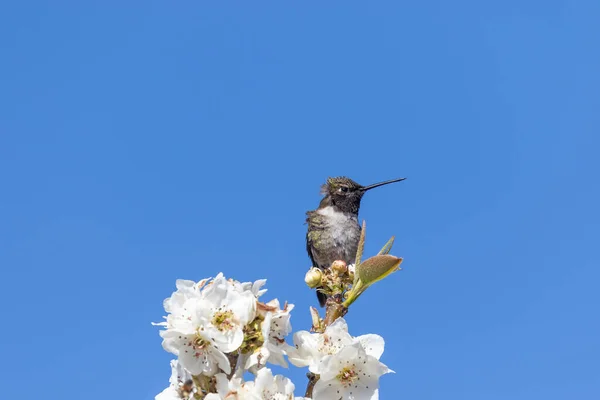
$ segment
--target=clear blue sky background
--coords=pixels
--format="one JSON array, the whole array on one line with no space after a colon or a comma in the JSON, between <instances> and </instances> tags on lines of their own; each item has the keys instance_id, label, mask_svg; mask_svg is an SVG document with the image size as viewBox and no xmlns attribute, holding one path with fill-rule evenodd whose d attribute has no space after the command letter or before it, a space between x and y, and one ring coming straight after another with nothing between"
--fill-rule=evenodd
<instances>
[{"instance_id":1,"label":"clear blue sky background","mask_svg":"<svg viewBox=\"0 0 600 400\"><path fill-rule=\"evenodd\" d=\"M380 333L388 341L383 360L398 372L382 379L382 398L472 400L600 399L599 243L600 55L600 4L596 1L508 1L500 2L462 1L300 2L251 2L85 1L6 1L0 7L0 298L4 309L0 345L3 399L68 399L151 399L168 384L170 355L162 351L158 330L149 324L163 316L162 300L173 291L175 278L199 279L222 271L241 280L269 277L269 295L297 304L293 319L295 330L309 327L308 307L316 301L302 281L306 268L304 212L318 205L320 184L330 175L347 175L364 184L405 175L408 181L374 191L365 196L361 216L368 221L367 253L373 253L392 235L398 236L394 254L405 257L404 270L376 286L351 311L348 318L353 334ZM291 372L299 387L304 388L303 370Z\"/></svg>"}]
</instances>

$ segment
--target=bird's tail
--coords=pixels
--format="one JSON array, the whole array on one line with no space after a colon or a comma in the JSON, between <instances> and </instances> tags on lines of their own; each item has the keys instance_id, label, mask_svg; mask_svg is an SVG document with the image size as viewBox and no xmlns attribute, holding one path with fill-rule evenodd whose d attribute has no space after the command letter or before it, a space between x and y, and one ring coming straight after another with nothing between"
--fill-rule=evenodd
<instances>
[{"instance_id":1,"label":"bird's tail","mask_svg":"<svg viewBox=\"0 0 600 400\"><path fill-rule=\"evenodd\" d=\"M325 307L326 302L327 298L327 295L319 290L323 288L317 286L316 291L318 300L321 307Z\"/></svg>"}]
</instances>

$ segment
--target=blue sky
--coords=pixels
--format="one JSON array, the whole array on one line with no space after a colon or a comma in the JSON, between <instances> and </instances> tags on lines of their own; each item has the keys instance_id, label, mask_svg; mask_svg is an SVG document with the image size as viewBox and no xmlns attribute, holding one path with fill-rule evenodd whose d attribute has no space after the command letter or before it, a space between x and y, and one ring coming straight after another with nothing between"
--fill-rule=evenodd
<instances>
[{"instance_id":1,"label":"blue sky","mask_svg":"<svg viewBox=\"0 0 600 400\"><path fill-rule=\"evenodd\" d=\"M328 176L347 175L364 184L406 175L408 181L372 191L363 200L361 215L368 223L367 253L373 253L393 234L397 239L393 254L405 257L404 270L378 284L353 306L348 318L352 334L379 333L387 339L383 361L398 373L382 378L382 398L469 400L592 399L600 398L600 273L597 253L600 236L599 138L600 80L600 3L592 1L507 1L494 3L473 1L375 2L237 2L216 5L209 2L115 1L4 2L0 7L0 299L5 308L0 344L4 398L50 398L151 398L168 384L170 355L162 351L158 330L149 324L163 316L162 300L172 292L176 278L199 279L221 271L242 281L268 277L268 295L297 304L292 320L295 330L309 328L308 306L316 301L302 281L306 268L304 211L318 206L320 185ZM305 371L289 371L302 392Z\"/></svg>"}]
</instances>

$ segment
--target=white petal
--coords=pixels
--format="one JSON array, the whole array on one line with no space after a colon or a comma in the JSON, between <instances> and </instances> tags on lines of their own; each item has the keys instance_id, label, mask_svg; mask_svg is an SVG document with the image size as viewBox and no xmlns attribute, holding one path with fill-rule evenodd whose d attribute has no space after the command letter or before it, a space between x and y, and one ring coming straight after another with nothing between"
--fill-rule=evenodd
<instances>
[{"instance_id":1,"label":"white petal","mask_svg":"<svg viewBox=\"0 0 600 400\"><path fill-rule=\"evenodd\" d=\"M294 334L293 339L295 347L290 348L288 351L288 360L294 365L298 367L303 367L311 365L311 363L315 363L315 358L319 358L318 353L316 337L316 334L311 334L307 331L299 331ZM318 372L311 371L311 372L318 373Z\"/></svg>"},{"instance_id":2,"label":"white petal","mask_svg":"<svg viewBox=\"0 0 600 400\"><path fill-rule=\"evenodd\" d=\"M271 361L270 358L271 353L267 347L263 346L257 349L250 355L246 361L244 369L248 370L253 367L261 368L266 364L267 360Z\"/></svg>"},{"instance_id":3,"label":"white petal","mask_svg":"<svg viewBox=\"0 0 600 400\"><path fill-rule=\"evenodd\" d=\"M258 298L259 297L267 291L267 289L261 289L266 283L266 279L262 279L254 282L251 290L254 295Z\"/></svg>"},{"instance_id":4,"label":"white petal","mask_svg":"<svg viewBox=\"0 0 600 400\"><path fill-rule=\"evenodd\" d=\"M259 390L261 390L269 386L273 383L273 376L272 371L268 368L264 368L259 370L255 379L255 387Z\"/></svg>"},{"instance_id":5,"label":"white petal","mask_svg":"<svg viewBox=\"0 0 600 400\"><path fill-rule=\"evenodd\" d=\"M170 386L164 390L159 394L155 396L155 400L180 400L180 397L178 392L174 387Z\"/></svg>"},{"instance_id":6,"label":"white petal","mask_svg":"<svg viewBox=\"0 0 600 400\"><path fill-rule=\"evenodd\" d=\"M320 379L315 385L313 389L313 400L317 400L342 399L341 393L343 393L343 387L339 383L335 382L331 382Z\"/></svg>"},{"instance_id":7,"label":"white petal","mask_svg":"<svg viewBox=\"0 0 600 400\"><path fill-rule=\"evenodd\" d=\"M282 375L276 375L274 384L279 392L285 395L292 395L294 391L295 387L291 380L287 378Z\"/></svg>"},{"instance_id":8,"label":"white petal","mask_svg":"<svg viewBox=\"0 0 600 400\"><path fill-rule=\"evenodd\" d=\"M332 325L327 328L323 334L316 334L317 343L317 347L316 351L319 353L321 358L327 355L333 355L337 353L346 346L352 344L353 340L347 331L347 326L344 320L338 323L341 319L337 319Z\"/></svg>"},{"instance_id":9,"label":"white petal","mask_svg":"<svg viewBox=\"0 0 600 400\"><path fill-rule=\"evenodd\" d=\"M323 340L320 344L320 352L327 355L335 354L340 351L340 349L347 345L351 344L353 340L348 331L347 323L343 318L339 318L331 325L327 328L322 336Z\"/></svg>"},{"instance_id":10,"label":"white petal","mask_svg":"<svg viewBox=\"0 0 600 400\"><path fill-rule=\"evenodd\" d=\"M275 312L272 318L271 324L270 328L272 332L271 336L274 338L276 337L280 341L286 337L292 330L290 319L291 315L287 312Z\"/></svg>"},{"instance_id":11,"label":"white petal","mask_svg":"<svg viewBox=\"0 0 600 400\"><path fill-rule=\"evenodd\" d=\"M182 335L181 333L171 330L167 330L165 331L161 331L160 335L163 339L162 345L165 350L173 354L177 355L179 354L179 350L183 345L183 344L187 339L191 340L189 335Z\"/></svg>"},{"instance_id":12,"label":"white petal","mask_svg":"<svg viewBox=\"0 0 600 400\"><path fill-rule=\"evenodd\" d=\"M363 365L365 372L374 376L378 378L382 375L389 373L396 373L390 369L384 364L379 361L374 357L368 355L367 359L367 363Z\"/></svg>"},{"instance_id":13,"label":"white petal","mask_svg":"<svg viewBox=\"0 0 600 400\"><path fill-rule=\"evenodd\" d=\"M230 390L230 382L226 375L222 373L220 373L215 375L216 381L216 385L217 391L221 397L225 397Z\"/></svg>"},{"instance_id":14,"label":"white petal","mask_svg":"<svg viewBox=\"0 0 600 400\"><path fill-rule=\"evenodd\" d=\"M363 386L359 385L352 388L352 393L355 399L376 400L379 398L378 393L378 388L373 388L369 386ZM347 389L348 393L351 392Z\"/></svg>"},{"instance_id":15,"label":"white petal","mask_svg":"<svg viewBox=\"0 0 600 400\"><path fill-rule=\"evenodd\" d=\"M179 360L185 368L195 375L200 374L212 375L217 372L217 366L208 356L206 352L201 353L197 354L189 350L180 351Z\"/></svg>"},{"instance_id":16,"label":"white petal","mask_svg":"<svg viewBox=\"0 0 600 400\"><path fill-rule=\"evenodd\" d=\"M172 373L171 377L169 381L173 386L177 386L181 383L185 383L187 381L192 379L192 375L176 360L172 360L170 363L172 369Z\"/></svg>"},{"instance_id":17,"label":"white petal","mask_svg":"<svg viewBox=\"0 0 600 400\"><path fill-rule=\"evenodd\" d=\"M381 336L373 334L366 334L368 335L363 335L355 338L355 340L359 342L366 352L367 354L379 359L383 353L385 344L384 340Z\"/></svg>"},{"instance_id":18,"label":"white petal","mask_svg":"<svg viewBox=\"0 0 600 400\"><path fill-rule=\"evenodd\" d=\"M211 339L215 345L216 348L225 353L229 353L238 349L243 342L244 338L243 329L238 325L230 330L221 331L219 330L211 324L206 326L203 334Z\"/></svg>"},{"instance_id":19,"label":"white petal","mask_svg":"<svg viewBox=\"0 0 600 400\"><path fill-rule=\"evenodd\" d=\"M263 368L257 372L256 378L254 384L254 388L253 392L261 399L289 399L293 398L294 384L287 378L281 375L273 376L272 372L267 368Z\"/></svg>"},{"instance_id":20,"label":"white petal","mask_svg":"<svg viewBox=\"0 0 600 400\"><path fill-rule=\"evenodd\" d=\"M224 274L221 272L219 272L215 278L213 280L215 281L220 280L224 280L225 278L224 279Z\"/></svg>"},{"instance_id":21,"label":"white petal","mask_svg":"<svg viewBox=\"0 0 600 400\"><path fill-rule=\"evenodd\" d=\"M334 321L331 325L326 328L326 333L343 332L348 332L348 326L346 322L343 318L338 318L338 319Z\"/></svg>"},{"instance_id":22,"label":"white petal","mask_svg":"<svg viewBox=\"0 0 600 400\"><path fill-rule=\"evenodd\" d=\"M211 356L217 363L218 367L222 370L227 374L231 374L231 368L229 360L225 355L224 353L217 349L212 348L214 349L211 349Z\"/></svg>"},{"instance_id":23,"label":"white petal","mask_svg":"<svg viewBox=\"0 0 600 400\"><path fill-rule=\"evenodd\" d=\"M238 293L233 291L228 293L225 306L234 313L236 317L243 326L255 318L256 310L256 299L251 292Z\"/></svg>"},{"instance_id":24,"label":"white petal","mask_svg":"<svg viewBox=\"0 0 600 400\"><path fill-rule=\"evenodd\" d=\"M219 306L215 305L211 300L211 298L204 298L196 300L196 301L193 307L195 312L193 313L195 320L203 324L207 323L211 321L213 316L213 310Z\"/></svg>"},{"instance_id":25,"label":"white petal","mask_svg":"<svg viewBox=\"0 0 600 400\"><path fill-rule=\"evenodd\" d=\"M266 346L270 353L268 360L271 364L277 365L281 366L285 368L288 368L288 364L286 360L285 361L284 352L280 349L282 348L274 348L270 343ZM286 345L290 348L292 346Z\"/></svg>"},{"instance_id":26,"label":"white petal","mask_svg":"<svg viewBox=\"0 0 600 400\"><path fill-rule=\"evenodd\" d=\"M228 292L228 286L226 283L222 282L213 281L213 283L205 288L203 294L203 299L210 303L212 307L216 308L226 303L225 299L226 299Z\"/></svg>"},{"instance_id":27,"label":"white petal","mask_svg":"<svg viewBox=\"0 0 600 400\"><path fill-rule=\"evenodd\" d=\"M280 304L278 299L276 297L265 304L270 308L280 309Z\"/></svg>"},{"instance_id":28,"label":"white petal","mask_svg":"<svg viewBox=\"0 0 600 400\"><path fill-rule=\"evenodd\" d=\"M179 349L179 361L184 368L194 375L203 374L211 376L218 372L219 368L228 373L231 371L228 358L220 351L209 345L201 349L194 345L195 336L184 336L176 339L179 341L176 345Z\"/></svg>"},{"instance_id":29,"label":"white petal","mask_svg":"<svg viewBox=\"0 0 600 400\"><path fill-rule=\"evenodd\" d=\"M183 303L176 311L168 316L167 323L168 328L184 334L194 334L200 324L196 316L197 312L197 304L200 299L194 298L190 298Z\"/></svg>"},{"instance_id":30,"label":"white petal","mask_svg":"<svg viewBox=\"0 0 600 400\"><path fill-rule=\"evenodd\" d=\"M261 323L261 332L263 336L263 338L268 338L271 330L272 321L273 317L273 313L268 311L264 317L264 319Z\"/></svg>"},{"instance_id":31,"label":"white petal","mask_svg":"<svg viewBox=\"0 0 600 400\"><path fill-rule=\"evenodd\" d=\"M196 284L194 281L189 280L177 279L176 282L176 286L178 290L185 291L193 291Z\"/></svg>"},{"instance_id":32,"label":"white petal","mask_svg":"<svg viewBox=\"0 0 600 400\"><path fill-rule=\"evenodd\" d=\"M321 369L320 376L325 381L334 380L342 368L351 363L356 363L363 362L367 356L362 348L359 344L346 346L335 355L324 357L320 365Z\"/></svg>"}]
</instances>

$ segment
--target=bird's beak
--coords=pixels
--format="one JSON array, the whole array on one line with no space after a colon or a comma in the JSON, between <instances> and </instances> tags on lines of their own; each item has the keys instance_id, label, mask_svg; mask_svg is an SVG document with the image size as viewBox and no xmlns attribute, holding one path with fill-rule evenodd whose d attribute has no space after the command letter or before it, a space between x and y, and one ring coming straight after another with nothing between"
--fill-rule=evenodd
<instances>
[{"instance_id":1,"label":"bird's beak","mask_svg":"<svg viewBox=\"0 0 600 400\"><path fill-rule=\"evenodd\" d=\"M371 185L365 186L360 189L361 191L365 192L371 189L381 186L405 180L407 178L397 178L399 179L395 179L377 183Z\"/></svg>"}]
</instances>

